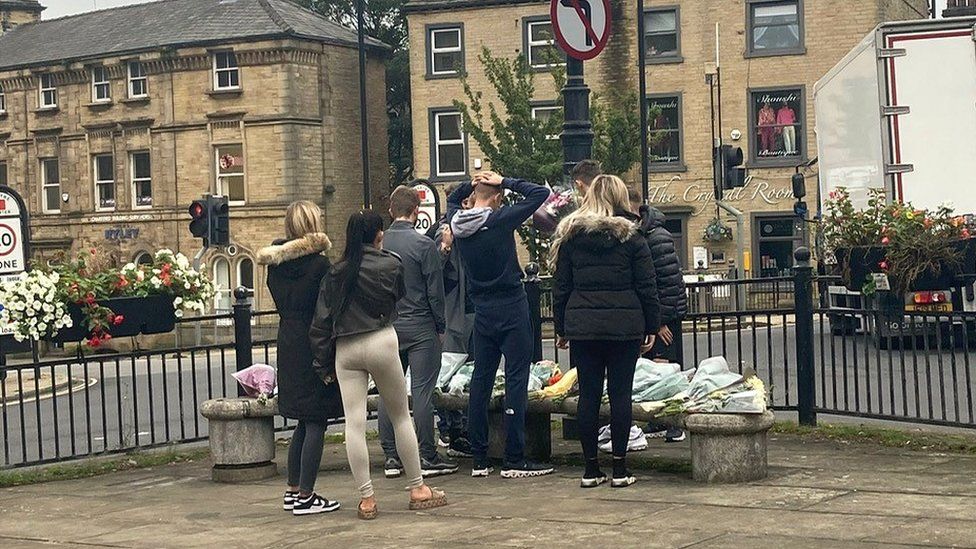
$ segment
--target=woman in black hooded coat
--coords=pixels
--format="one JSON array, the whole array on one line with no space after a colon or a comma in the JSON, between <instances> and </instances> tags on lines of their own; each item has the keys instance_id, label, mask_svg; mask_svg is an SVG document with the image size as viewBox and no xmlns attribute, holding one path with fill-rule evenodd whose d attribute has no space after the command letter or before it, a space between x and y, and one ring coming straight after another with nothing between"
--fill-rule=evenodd
<instances>
[{"instance_id":1,"label":"woman in black hooded coat","mask_svg":"<svg viewBox=\"0 0 976 549\"><path fill-rule=\"evenodd\" d=\"M337 384L325 385L312 367L313 355L310 349L309 332L322 279L330 270L330 262L325 254L331 247L331 242L321 229L321 211L314 203L299 200L288 207L285 222L287 238L259 251L258 263L268 266L267 282L279 315L277 346L278 390L278 408L281 415L299 422L291 440L288 459L288 488L284 497L283 508L299 515L335 511L340 504L315 495L314 489L323 450L324 436L329 421L343 416L341 399Z\"/></svg>"}]
</instances>

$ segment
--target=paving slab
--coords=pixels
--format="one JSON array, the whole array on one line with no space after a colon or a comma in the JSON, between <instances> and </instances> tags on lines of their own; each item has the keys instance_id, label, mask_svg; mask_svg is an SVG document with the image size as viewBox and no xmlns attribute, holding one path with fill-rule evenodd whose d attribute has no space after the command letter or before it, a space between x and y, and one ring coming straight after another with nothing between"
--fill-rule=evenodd
<instances>
[{"instance_id":1,"label":"paving slab","mask_svg":"<svg viewBox=\"0 0 976 549\"><path fill-rule=\"evenodd\" d=\"M850 492L839 497L809 506L806 510L857 515L871 514L880 516L955 519L973 522L976 528L976 497L872 492Z\"/></svg>"},{"instance_id":2,"label":"paving slab","mask_svg":"<svg viewBox=\"0 0 976 549\"><path fill-rule=\"evenodd\" d=\"M918 545L906 545L894 543L887 543L839 540L827 538L818 539L787 536L750 536L738 534L730 534L711 539L699 545L694 545L684 549L696 549L700 548L717 549L782 549L786 548L793 549L894 549L916 547Z\"/></svg>"},{"instance_id":3,"label":"paving slab","mask_svg":"<svg viewBox=\"0 0 976 549\"><path fill-rule=\"evenodd\" d=\"M976 524L971 520L959 520L953 521L928 519L901 526L879 535L871 535L870 540L888 544L897 543L913 544L918 546L943 547L976 548Z\"/></svg>"},{"instance_id":4,"label":"paving slab","mask_svg":"<svg viewBox=\"0 0 976 549\"><path fill-rule=\"evenodd\" d=\"M963 495L976 496L976 478L971 474L960 473L958 468L954 474L931 474L927 471L905 472L891 472L856 470L840 471L822 471L807 469L796 469L784 475L778 475L758 483L773 486L809 487L815 485L823 489L872 492L880 489L887 492L918 493L949 495Z\"/></svg>"}]
</instances>

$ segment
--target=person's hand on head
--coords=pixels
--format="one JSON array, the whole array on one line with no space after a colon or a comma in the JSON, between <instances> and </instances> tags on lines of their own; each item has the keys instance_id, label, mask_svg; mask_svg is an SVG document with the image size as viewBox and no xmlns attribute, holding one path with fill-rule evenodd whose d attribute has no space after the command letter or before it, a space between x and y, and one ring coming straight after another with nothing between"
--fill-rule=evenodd
<instances>
[{"instance_id":1,"label":"person's hand on head","mask_svg":"<svg viewBox=\"0 0 976 549\"><path fill-rule=\"evenodd\" d=\"M503 181L503 177L499 174L495 172L490 171L479 174L481 177L480 183L493 186L498 186L502 185Z\"/></svg>"}]
</instances>

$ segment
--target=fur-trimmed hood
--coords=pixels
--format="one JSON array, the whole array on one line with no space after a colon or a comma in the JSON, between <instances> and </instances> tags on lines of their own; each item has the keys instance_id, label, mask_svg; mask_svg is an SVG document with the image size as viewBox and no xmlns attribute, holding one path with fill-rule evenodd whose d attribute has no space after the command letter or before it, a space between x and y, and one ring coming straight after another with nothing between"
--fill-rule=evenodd
<instances>
[{"instance_id":1,"label":"fur-trimmed hood","mask_svg":"<svg viewBox=\"0 0 976 549\"><path fill-rule=\"evenodd\" d=\"M576 214L568 217L559 224L555 234L555 242L561 243L582 235L602 236L610 244L612 239L622 243L627 241L636 234L637 228L634 223L621 216L602 216L591 214Z\"/></svg>"},{"instance_id":2,"label":"fur-trimmed hood","mask_svg":"<svg viewBox=\"0 0 976 549\"><path fill-rule=\"evenodd\" d=\"M257 262L262 265L279 265L303 257L328 251L332 246L330 239L325 233L310 233L300 238L288 241L277 241L272 245L259 250L257 254Z\"/></svg>"}]
</instances>

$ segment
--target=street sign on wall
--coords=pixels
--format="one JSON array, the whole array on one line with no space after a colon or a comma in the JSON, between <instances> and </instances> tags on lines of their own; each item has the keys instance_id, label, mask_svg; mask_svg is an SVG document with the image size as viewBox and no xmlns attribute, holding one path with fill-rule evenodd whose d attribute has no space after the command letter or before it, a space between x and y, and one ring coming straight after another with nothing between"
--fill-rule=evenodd
<instances>
[{"instance_id":1,"label":"street sign on wall","mask_svg":"<svg viewBox=\"0 0 976 549\"><path fill-rule=\"evenodd\" d=\"M438 195L428 184L421 184L414 187L420 197L420 206L419 213L415 228L420 234L425 234L436 224L440 217Z\"/></svg>"},{"instance_id":2,"label":"street sign on wall","mask_svg":"<svg viewBox=\"0 0 976 549\"><path fill-rule=\"evenodd\" d=\"M567 55L582 61L593 59L602 52L608 43L611 32L611 9L609 0L551 0L550 15L555 39Z\"/></svg>"},{"instance_id":3,"label":"street sign on wall","mask_svg":"<svg viewBox=\"0 0 976 549\"><path fill-rule=\"evenodd\" d=\"M0 185L0 283L14 279L21 273L28 269L27 261L29 257L29 215L22 199L18 193L9 187ZM14 332L8 327L0 324L0 336L9 336ZM11 345L5 341L3 346L5 350Z\"/></svg>"}]
</instances>

